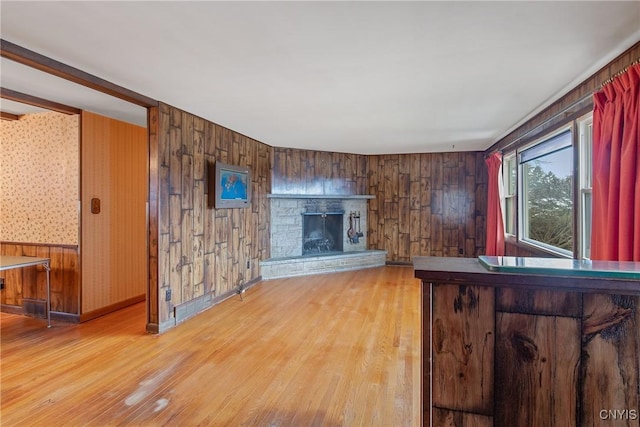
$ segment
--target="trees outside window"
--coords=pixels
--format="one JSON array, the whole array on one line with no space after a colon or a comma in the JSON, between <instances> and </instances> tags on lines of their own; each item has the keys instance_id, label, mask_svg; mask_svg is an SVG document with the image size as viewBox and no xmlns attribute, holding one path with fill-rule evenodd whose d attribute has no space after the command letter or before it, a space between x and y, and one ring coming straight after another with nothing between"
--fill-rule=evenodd
<instances>
[{"instance_id":1,"label":"trees outside window","mask_svg":"<svg viewBox=\"0 0 640 427\"><path fill-rule=\"evenodd\" d=\"M571 131L567 130L525 150L520 154L521 186L521 232L522 240L534 245L565 255L572 256L574 243L573 228L573 155L572 136Z\"/></svg>"}]
</instances>

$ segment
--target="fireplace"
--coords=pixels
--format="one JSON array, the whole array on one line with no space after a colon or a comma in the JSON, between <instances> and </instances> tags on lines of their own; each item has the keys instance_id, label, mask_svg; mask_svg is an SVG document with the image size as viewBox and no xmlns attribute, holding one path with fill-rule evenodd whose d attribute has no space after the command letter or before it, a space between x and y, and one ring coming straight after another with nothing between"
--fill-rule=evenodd
<instances>
[{"instance_id":1,"label":"fireplace","mask_svg":"<svg viewBox=\"0 0 640 427\"><path fill-rule=\"evenodd\" d=\"M350 252L367 250L367 200L372 196L341 196L327 197L292 195L270 195L271 218L270 231L270 257L278 259L282 258L303 257L307 260L314 255L319 257L341 255ZM347 236L350 225L348 218L348 212L361 212L363 235L357 242ZM316 233L310 234L314 231L321 231ZM303 248L306 242L307 249ZM323 220L322 214L326 215Z\"/></svg>"},{"instance_id":2,"label":"fireplace","mask_svg":"<svg viewBox=\"0 0 640 427\"><path fill-rule=\"evenodd\" d=\"M270 200L271 217L270 230L270 258L259 262L261 277L266 280L284 277L291 277L383 266L386 262L387 251L367 249L367 200L375 197L366 195L336 195L332 196L281 194L267 195ZM358 213L362 222L362 233L358 222L356 239L347 231L356 226L344 212Z\"/></svg>"},{"instance_id":3,"label":"fireplace","mask_svg":"<svg viewBox=\"0 0 640 427\"><path fill-rule=\"evenodd\" d=\"M339 253L343 251L343 212L323 212L321 213L303 213L302 242L302 255L313 255L322 254Z\"/></svg>"}]
</instances>

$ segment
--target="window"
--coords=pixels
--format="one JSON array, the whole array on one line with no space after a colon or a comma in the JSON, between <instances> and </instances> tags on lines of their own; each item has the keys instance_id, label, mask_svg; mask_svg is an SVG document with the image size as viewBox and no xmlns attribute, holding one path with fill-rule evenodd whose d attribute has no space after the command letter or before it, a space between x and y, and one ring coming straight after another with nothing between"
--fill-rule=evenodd
<instances>
[{"instance_id":1,"label":"window","mask_svg":"<svg viewBox=\"0 0 640 427\"><path fill-rule=\"evenodd\" d=\"M580 208L580 220L579 227L580 249L579 258L584 259L589 259L591 250L591 233L592 191L592 154L593 150L592 143L592 113L578 120L578 126L580 138L580 143L579 147L580 153L579 182L580 196L579 200Z\"/></svg>"},{"instance_id":2,"label":"window","mask_svg":"<svg viewBox=\"0 0 640 427\"><path fill-rule=\"evenodd\" d=\"M509 235L516 235L516 225L517 211L516 200L517 178L517 171L515 154L509 156L505 156L503 162L504 207L504 211L505 233Z\"/></svg>"},{"instance_id":3,"label":"window","mask_svg":"<svg viewBox=\"0 0 640 427\"><path fill-rule=\"evenodd\" d=\"M572 256L574 243L573 232L573 158L572 131L566 128L560 132L551 136L520 152L518 157L520 176L520 240L564 256Z\"/></svg>"}]
</instances>

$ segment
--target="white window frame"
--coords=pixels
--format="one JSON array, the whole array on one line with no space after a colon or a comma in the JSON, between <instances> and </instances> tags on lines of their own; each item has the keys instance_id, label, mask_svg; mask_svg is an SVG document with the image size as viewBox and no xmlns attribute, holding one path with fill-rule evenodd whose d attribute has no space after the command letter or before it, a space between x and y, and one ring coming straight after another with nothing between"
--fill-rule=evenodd
<instances>
[{"instance_id":1,"label":"white window frame","mask_svg":"<svg viewBox=\"0 0 640 427\"><path fill-rule=\"evenodd\" d=\"M505 236L511 236L515 237L517 235L518 219L518 211L519 211L517 203L518 183L518 172L516 152L514 152L503 156L503 183L504 195L503 200L504 228ZM509 218L507 216L507 206L511 200L512 202L513 209L512 213L514 225L513 232L509 234L508 227ZM513 192L511 192L509 187L510 179L510 164L512 164L515 171L515 181L513 184Z\"/></svg>"},{"instance_id":2,"label":"white window frame","mask_svg":"<svg viewBox=\"0 0 640 427\"><path fill-rule=\"evenodd\" d=\"M551 139L567 131L570 131L572 143L571 146L575 153L574 133L573 124L571 123L545 135L526 145L517 150L517 178L518 182L517 189L519 196L517 199L517 219L518 241L522 244L559 256L569 258L573 258L573 250L566 250L549 244L525 237L525 227L527 220L528 212L526 208L527 199L527 195L524 189L524 175L523 164L521 160L521 155L528 150L545 143ZM574 202L573 208L575 213L576 206ZM571 203L576 201L574 196ZM574 234L574 248L576 237ZM575 170L574 175L575 180Z\"/></svg>"},{"instance_id":3,"label":"white window frame","mask_svg":"<svg viewBox=\"0 0 640 427\"><path fill-rule=\"evenodd\" d=\"M592 206L587 206L587 199L592 200L592 181L593 159L593 114L589 113L577 119L577 126L579 137L579 175L578 180L579 184L578 211L578 259L590 259L590 254L591 248L589 224L587 222L588 216L592 215Z\"/></svg>"}]
</instances>

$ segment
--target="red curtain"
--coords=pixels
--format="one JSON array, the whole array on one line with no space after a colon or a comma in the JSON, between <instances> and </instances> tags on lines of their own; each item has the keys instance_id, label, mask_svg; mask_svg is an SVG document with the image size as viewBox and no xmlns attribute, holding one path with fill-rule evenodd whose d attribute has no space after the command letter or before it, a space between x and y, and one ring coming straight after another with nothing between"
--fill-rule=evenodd
<instances>
[{"instance_id":1,"label":"red curtain","mask_svg":"<svg viewBox=\"0 0 640 427\"><path fill-rule=\"evenodd\" d=\"M593 187L591 259L598 260L640 261L640 126L640 64L636 64L620 75L594 95L593 132Z\"/></svg>"},{"instance_id":2,"label":"red curtain","mask_svg":"<svg viewBox=\"0 0 640 427\"><path fill-rule=\"evenodd\" d=\"M500 169L502 165L502 157L500 153L495 153L489 157L485 161L488 167L488 185L487 218L486 255L495 256L499 256L504 255L505 251L504 236L504 228L501 204L500 191L501 178L500 175Z\"/></svg>"}]
</instances>

